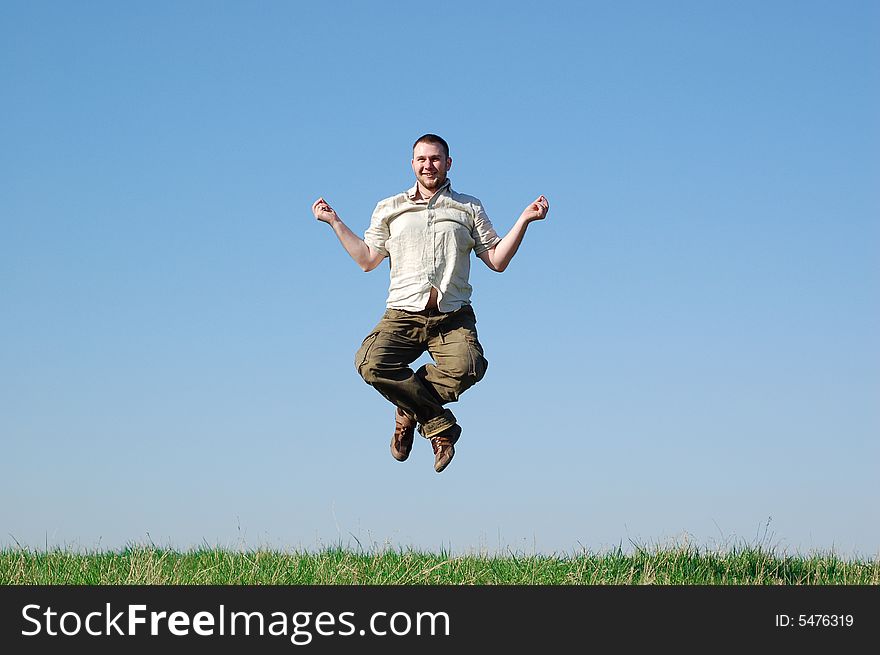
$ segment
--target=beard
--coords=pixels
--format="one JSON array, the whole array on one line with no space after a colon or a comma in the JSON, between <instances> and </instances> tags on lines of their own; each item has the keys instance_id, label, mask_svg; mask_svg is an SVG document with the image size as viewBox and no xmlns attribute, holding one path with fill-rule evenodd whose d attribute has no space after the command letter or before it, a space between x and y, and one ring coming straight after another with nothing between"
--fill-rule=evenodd
<instances>
[{"instance_id":1,"label":"beard","mask_svg":"<svg viewBox=\"0 0 880 655\"><path fill-rule=\"evenodd\" d=\"M425 188L433 191L437 189L445 183L447 177L445 173L438 173L433 177L427 177L423 175L419 176L419 180Z\"/></svg>"}]
</instances>

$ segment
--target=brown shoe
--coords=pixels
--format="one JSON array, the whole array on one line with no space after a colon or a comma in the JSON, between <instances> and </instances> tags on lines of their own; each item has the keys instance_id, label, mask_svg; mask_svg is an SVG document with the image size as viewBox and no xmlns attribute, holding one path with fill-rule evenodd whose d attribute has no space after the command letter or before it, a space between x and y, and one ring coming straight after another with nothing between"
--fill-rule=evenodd
<instances>
[{"instance_id":1,"label":"brown shoe","mask_svg":"<svg viewBox=\"0 0 880 655\"><path fill-rule=\"evenodd\" d=\"M413 443L416 420L410 418L404 414L397 407L395 419L395 430L391 442L391 452L393 457L400 462L405 461L409 456Z\"/></svg>"},{"instance_id":2,"label":"brown shoe","mask_svg":"<svg viewBox=\"0 0 880 655\"><path fill-rule=\"evenodd\" d=\"M436 472L440 473L446 468L454 456L455 452L454 445L457 441L461 433L461 427L456 424L443 432L430 438L431 443L435 456L435 462L434 467Z\"/></svg>"}]
</instances>

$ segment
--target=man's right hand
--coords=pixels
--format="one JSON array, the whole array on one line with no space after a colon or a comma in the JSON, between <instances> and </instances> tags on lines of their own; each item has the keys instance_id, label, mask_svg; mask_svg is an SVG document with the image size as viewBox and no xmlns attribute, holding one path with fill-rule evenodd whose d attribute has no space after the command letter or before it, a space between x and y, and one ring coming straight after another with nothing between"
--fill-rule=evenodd
<instances>
[{"instance_id":1,"label":"man's right hand","mask_svg":"<svg viewBox=\"0 0 880 655\"><path fill-rule=\"evenodd\" d=\"M314 202L312 206L312 210L314 215L317 220L330 224L339 220L339 217L322 196Z\"/></svg>"}]
</instances>

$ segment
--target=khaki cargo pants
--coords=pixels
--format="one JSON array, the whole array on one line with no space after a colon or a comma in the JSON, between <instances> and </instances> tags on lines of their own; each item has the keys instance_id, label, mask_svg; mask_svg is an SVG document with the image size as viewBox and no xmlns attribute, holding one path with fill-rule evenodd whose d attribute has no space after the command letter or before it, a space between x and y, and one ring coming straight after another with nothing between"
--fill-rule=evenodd
<instances>
[{"instance_id":1,"label":"khaki cargo pants","mask_svg":"<svg viewBox=\"0 0 880 655\"><path fill-rule=\"evenodd\" d=\"M355 357L356 368L365 381L410 417L415 417L419 424L419 431L424 437L429 438L446 430L457 422L454 415L442 405L459 400L459 395L483 378L488 365L477 337L475 313L469 304L456 311L443 314L434 309L417 312L388 309L380 321L363 342ZM414 371L409 366L427 350L434 361Z\"/></svg>"}]
</instances>

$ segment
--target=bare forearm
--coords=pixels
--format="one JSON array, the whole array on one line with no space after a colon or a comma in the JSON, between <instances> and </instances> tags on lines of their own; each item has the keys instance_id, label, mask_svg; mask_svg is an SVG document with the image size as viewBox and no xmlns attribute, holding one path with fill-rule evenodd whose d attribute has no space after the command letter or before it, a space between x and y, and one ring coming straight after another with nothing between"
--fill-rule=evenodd
<instances>
[{"instance_id":1,"label":"bare forearm","mask_svg":"<svg viewBox=\"0 0 880 655\"><path fill-rule=\"evenodd\" d=\"M373 250L360 238L356 235L338 217L329 224L344 248L355 262L365 271L369 271L375 268L382 259L381 255Z\"/></svg>"},{"instance_id":2,"label":"bare forearm","mask_svg":"<svg viewBox=\"0 0 880 655\"><path fill-rule=\"evenodd\" d=\"M488 251L490 267L497 272L503 272L507 267L517 251L523 239L530 221L520 217L511 229L497 245L492 250Z\"/></svg>"},{"instance_id":3,"label":"bare forearm","mask_svg":"<svg viewBox=\"0 0 880 655\"><path fill-rule=\"evenodd\" d=\"M312 204L312 212L317 220L330 225L342 245L355 262L365 271L370 271L377 267L384 257L381 253L375 250L354 234L342 221L337 214L324 198L320 197Z\"/></svg>"},{"instance_id":4,"label":"bare forearm","mask_svg":"<svg viewBox=\"0 0 880 655\"><path fill-rule=\"evenodd\" d=\"M545 196L541 195L525 209L507 235L493 248L479 255L486 265L494 271L501 272L505 270L521 244L527 228L531 222L544 219L549 211L549 203Z\"/></svg>"}]
</instances>

